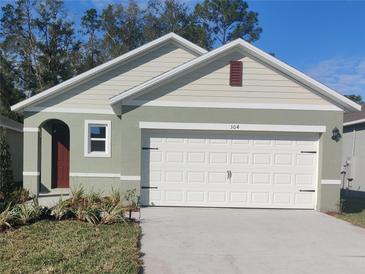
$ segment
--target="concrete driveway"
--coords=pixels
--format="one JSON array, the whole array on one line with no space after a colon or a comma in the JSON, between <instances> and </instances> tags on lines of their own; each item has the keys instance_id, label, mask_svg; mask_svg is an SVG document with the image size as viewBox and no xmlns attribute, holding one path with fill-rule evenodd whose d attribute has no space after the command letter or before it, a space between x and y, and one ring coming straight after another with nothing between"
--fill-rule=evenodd
<instances>
[{"instance_id":1,"label":"concrete driveway","mask_svg":"<svg viewBox=\"0 0 365 274\"><path fill-rule=\"evenodd\" d=\"M142 248L145 273L168 274L179 273L246 273L250 274L263 273L294 274L298 273L325 274L365 273L365 230L316 211L284 210L234 209L200 208L142 208Z\"/></svg>"}]
</instances>

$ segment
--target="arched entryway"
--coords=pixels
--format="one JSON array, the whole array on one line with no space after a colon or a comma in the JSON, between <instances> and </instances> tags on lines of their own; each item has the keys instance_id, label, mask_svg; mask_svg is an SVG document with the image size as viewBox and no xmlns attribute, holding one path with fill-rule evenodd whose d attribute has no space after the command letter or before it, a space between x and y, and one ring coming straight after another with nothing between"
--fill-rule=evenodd
<instances>
[{"instance_id":1,"label":"arched entryway","mask_svg":"<svg viewBox=\"0 0 365 274\"><path fill-rule=\"evenodd\" d=\"M58 188L69 188L70 154L70 134L69 127L62 121L54 119L44 122L41 127L42 131L42 175L43 179L41 180L44 187L53 189Z\"/></svg>"}]
</instances>

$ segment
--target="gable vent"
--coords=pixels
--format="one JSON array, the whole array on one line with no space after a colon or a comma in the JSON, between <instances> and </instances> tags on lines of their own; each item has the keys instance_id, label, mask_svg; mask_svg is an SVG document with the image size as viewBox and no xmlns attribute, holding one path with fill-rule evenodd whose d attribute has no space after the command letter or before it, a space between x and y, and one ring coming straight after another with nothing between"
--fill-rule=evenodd
<instances>
[{"instance_id":1,"label":"gable vent","mask_svg":"<svg viewBox=\"0 0 365 274\"><path fill-rule=\"evenodd\" d=\"M230 86L242 86L242 62L240 61L231 61L230 64Z\"/></svg>"}]
</instances>

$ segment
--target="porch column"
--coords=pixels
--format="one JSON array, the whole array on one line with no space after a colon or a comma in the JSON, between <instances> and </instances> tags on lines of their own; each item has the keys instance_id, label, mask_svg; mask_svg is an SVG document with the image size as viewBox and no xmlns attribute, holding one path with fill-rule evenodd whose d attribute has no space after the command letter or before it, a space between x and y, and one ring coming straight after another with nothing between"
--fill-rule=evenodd
<instances>
[{"instance_id":1,"label":"porch column","mask_svg":"<svg viewBox=\"0 0 365 274\"><path fill-rule=\"evenodd\" d=\"M23 169L23 187L28 190L33 194L38 195L39 193L40 164L40 147L39 143L40 135L39 128L24 127L24 148L23 157L24 155L23 164L24 168Z\"/></svg>"}]
</instances>

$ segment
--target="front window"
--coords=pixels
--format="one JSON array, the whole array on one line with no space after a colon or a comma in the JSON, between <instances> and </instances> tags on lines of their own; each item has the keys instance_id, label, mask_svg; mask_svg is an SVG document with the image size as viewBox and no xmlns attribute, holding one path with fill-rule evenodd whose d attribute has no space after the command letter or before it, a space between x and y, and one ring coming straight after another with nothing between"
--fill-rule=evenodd
<instances>
[{"instance_id":1,"label":"front window","mask_svg":"<svg viewBox=\"0 0 365 274\"><path fill-rule=\"evenodd\" d=\"M85 121L85 157L110 157L110 139L111 125L110 121Z\"/></svg>"}]
</instances>

